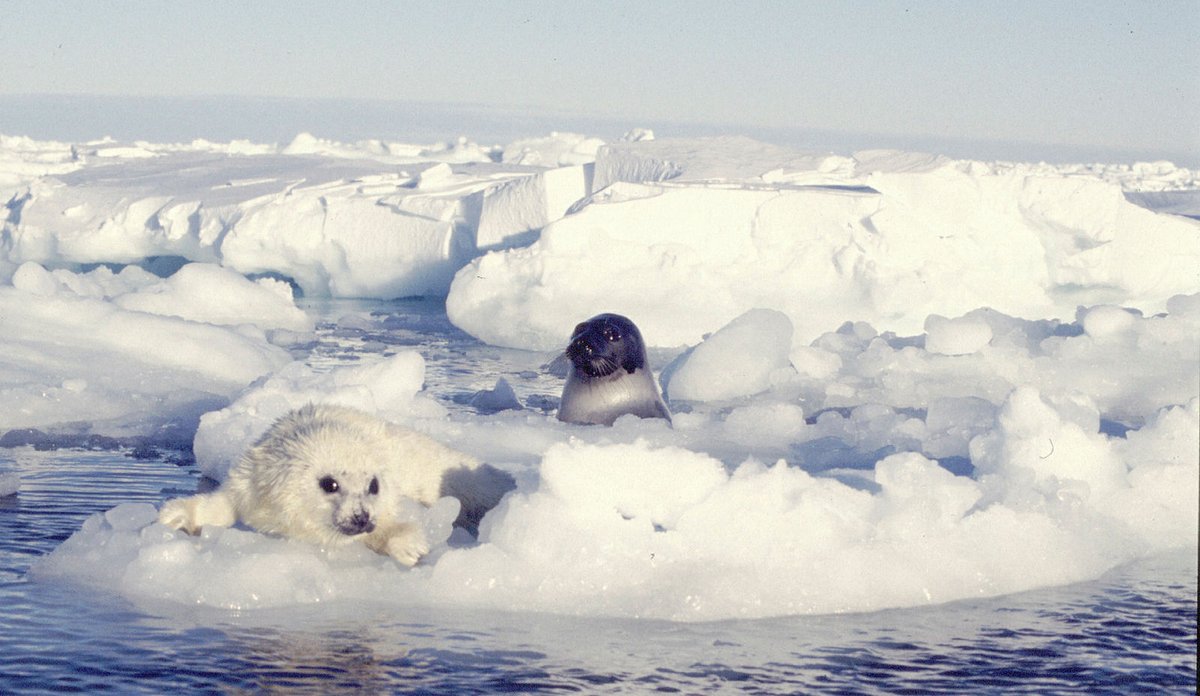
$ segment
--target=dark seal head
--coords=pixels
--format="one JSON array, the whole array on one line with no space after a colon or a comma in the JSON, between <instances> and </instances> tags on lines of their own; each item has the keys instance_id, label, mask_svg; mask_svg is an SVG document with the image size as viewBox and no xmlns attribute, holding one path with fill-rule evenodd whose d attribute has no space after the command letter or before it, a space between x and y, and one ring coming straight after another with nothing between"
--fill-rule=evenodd
<instances>
[{"instance_id":1,"label":"dark seal head","mask_svg":"<svg viewBox=\"0 0 1200 696\"><path fill-rule=\"evenodd\" d=\"M624 316L607 313L588 319L575 328L565 353L571 364L557 417L564 422L611 425L620 415L631 414L644 418L662 418L670 420L670 413L660 394L647 363L645 347L640 332L634 323Z\"/></svg>"}]
</instances>

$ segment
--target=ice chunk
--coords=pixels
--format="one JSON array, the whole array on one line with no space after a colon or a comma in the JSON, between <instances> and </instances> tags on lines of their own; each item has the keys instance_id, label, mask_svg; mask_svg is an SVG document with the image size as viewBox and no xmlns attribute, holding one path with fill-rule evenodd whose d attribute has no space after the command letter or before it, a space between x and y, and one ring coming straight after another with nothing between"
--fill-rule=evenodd
<instances>
[{"instance_id":1,"label":"ice chunk","mask_svg":"<svg viewBox=\"0 0 1200 696\"><path fill-rule=\"evenodd\" d=\"M593 448L567 445L552 447L544 456L541 469L541 491L549 496L572 501L572 517L636 520L643 524L673 527L688 508L705 498L727 478L719 462L684 450L654 448L640 441L631 445Z\"/></svg>"},{"instance_id":2,"label":"ice chunk","mask_svg":"<svg viewBox=\"0 0 1200 696\"><path fill-rule=\"evenodd\" d=\"M476 245L479 250L493 250L528 244L536 232L549 223L562 217L578 201L590 193L591 165L561 167L510 180L489 189L483 195L482 210L476 235Z\"/></svg>"},{"instance_id":3,"label":"ice chunk","mask_svg":"<svg viewBox=\"0 0 1200 696\"><path fill-rule=\"evenodd\" d=\"M749 233L753 221L750 212L777 195L768 191L668 189L625 183L606 189L581 211L546 226L537 242L525 248L489 253L458 271L447 300L447 311L453 323L491 344L540 350L558 349L579 319L609 311L633 318L649 345L672 346L698 342L705 333L714 331L750 307L738 308L723 277L740 272L731 260L754 258ZM695 293L702 285L714 292L698 303ZM707 269L718 265L725 269L709 276Z\"/></svg>"},{"instance_id":4,"label":"ice chunk","mask_svg":"<svg viewBox=\"0 0 1200 696\"><path fill-rule=\"evenodd\" d=\"M769 467L751 458L732 470L706 454L641 438L629 443L559 443L546 447L536 480L510 494L482 521L479 543L437 548L411 572L361 547L327 550L236 529L210 530L195 539L153 524L135 530L134 514L113 512L89 519L78 533L30 569L33 579L63 578L158 601L242 608L306 604L334 599L679 620L702 620L868 610L992 595L1089 578L1149 550L1195 544L1196 455L1181 449L1194 443L1200 403L1165 411L1130 444L1131 475L1104 483L1106 466L1127 452L1061 418L1031 390L1017 390L980 452L986 473L981 479L956 476L915 452L890 455L873 466L875 492L819 477L782 462ZM458 504L444 499L431 508L411 507L433 539L443 539ZM1030 462L1025 446L1049 432L1065 450L1063 462ZM872 408L841 422L845 427L866 429L889 419L888 409ZM664 428L658 438L678 433Z\"/></svg>"},{"instance_id":5,"label":"ice chunk","mask_svg":"<svg viewBox=\"0 0 1200 696\"><path fill-rule=\"evenodd\" d=\"M790 361L793 367L802 375L816 379L827 379L835 375L842 366L842 360L836 353L813 346L799 345L793 347L790 357Z\"/></svg>"},{"instance_id":6,"label":"ice chunk","mask_svg":"<svg viewBox=\"0 0 1200 696\"><path fill-rule=\"evenodd\" d=\"M104 521L116 532L125 532L139 530L156 521L157 517L157 510L153 505L146 503L125 503L104 512Z\"/></svg>"},{"instance_id":7,"label":"ice chunk","mask_svg":"<svg viewBox=\"0 0 1200 696\"><path fill-rule=\"evenodd\" d=\"M789 359L793 328L787 316L775 310L753 309L739 316L682 357L671 372L665 387L671 400L694 401L723 400L760 393L791 371Z\"/></svg>"},{"instance_id":8,"label":"ice chunk","mask_svg":"<svg viewBox=\"0 0 1200 696\"><path fill-rule=\"evenodd\" d=\"M1101 505L1116 490L1126 486L1126 467L1116 456L1109 442L1099 433L1086 431L1077 424L1065 419L1045 402L1035 388L1021 386L1011 394L1000 411L996 429L971 441L970 454L975 466L985 475L994 475L1005 481L1001 494L1012 500L1090 500Z\"/></svg>"},{"instance_id":9,"label":"ice chunk","mask_svg":"<svg viewBox=\"0 0 1200 696\"><path fill-rule=\"evenodd\" d=\"M936 315L930 315L925 321L925 347L929 352L946 355L964 355L974 353L988 344L993 336L991 328L987 323L976 317L965 317L950 319Z\"/></svg>"},{"instance_id":10,"label":"ice chunk","mask_svg":"<svg viewBox=\"0 0 1200 696\"><path fill-rule=\"evenodd\" d=\"M86 273L77 273L65 269L49 270L34 262L26 262L20 265L13 275L11 282L16 289L38 295L49 296L53 295L76 296L110 300L117 297L138 291L160 282L159 278L137 266L128 266L117 272L103 266Z\"/></svg>"},{"instance_id":11,"label":"ice chunk","mask_svg":"<svg viewBox=\"0 0 1200 696\"><path fill-rule=\"evenodd\" d=\"M59 284L51 274L39 264L32 262L27 262L20 265L13 274L11 282L15 289L35 295L42 296L50 296L56 294L59 290Z\"/></svg>"},{"instance_id":12,"label":"ice chunk","mask_svg":"<svg viewBox=\"0 0 1200 696\"><path fill-rule=\"evenodd\" d=\"M195 321L224 325L253 324L264 329L285 329L293 331L311 331L314 322L294 304L290 287L282 281L266 278L251 282L239 274L212 264L191 263L184 266L168 278L115 298L114 303L125 309L170 316L178 316Z\"/></svg>"},{"instance_id":13,"label":"ice chunk","mask_svg":"<svg viewBox=\"0 0 1200 696\"><path fill-rule=\"evenodd\" d=\"M1039 388L1045 394L1066 394L1077 392L1088 395L1100 412L1113 419L1139 425L1150 418L1164 405L1184 404L1196 396L1195 385L1200 377L1200 362L1195 358L1200 314L1188 312L1188 297L1171 298L1169 306L1177 311L1164 315L1143 317L1128 308L1103 307L1083 311L1083 336L1052 336L1040 342L1035 353L1048 359L1034 361L1040 381Z\"/></svg>"},{"instance_id":14,"label":"ice chunk","mask_svg":"<svg viewBox=\"0 0 1200 696\"><path fill-rule=\"evenodd\" d=\"M926 426L928 433L921 449L928 455L935 458L968 457L968 444L976 436L985 433L993 427L998 409L989 401L976 397L941 397L929 401L926 417Z\"/></svg>"},{"instance_id":15,"label":"ice chunk","mask_svg":"<svg viewBox=\"0 0 1200 696\"><path fill-rule=\"evenodd\" d=\"M123 309L104 299L75 294L35 263L22 266L14 287L0 287L0 423L0 431L32 427L51 434L78 435L82 423L83 432L127 440L150 437L165 446L186 448L200 413L220 406L251 381L291 360L286 352L267 343L261 332L245 331ZM51 293L40 295L23 287Z\"/></svg>"},{"instance_id":16,"label":"ice chunk","mask_svg":"<svg viewBox=\"0 0 1200 696\"><path fill-rule=\"evenodd\" d=\"M1081 316L1080 322L1086 334L1097 340L1106 340L1114 338L1126 333L1133 327L1135 320L1135 314L1126 309L1109 305L1099 305L1088 309L1084 312L1080 312Z\"/></svg>"},{"instance_id":17,"label":"ice chunk","mask_svg":"<svg viewBox=\"0 0 1200 696\"><path fill-rule=\"evenodd\" d=\"M968 478L954 475L919 454L905 453L890 456L879 462L875 469L875 480L881 487L879 506L880 522L877 529L881 537L910 538L942 532L960 523L969 510L983 495L977 483Z\"/></svg>"},{"instance_id":18,"label":"ice chunk","mask_svg":"<svg viewBox=\"0 0 1200 696\"><path fill-rule=\"evenodd\" d=\"M283 154L236 157L211 152L155 149L159 156L146 159L120 158L104 167L86 167L57 176L35 179L14 197L7 223L10 229L5 261L16 264L29 260L56 266L77 263L134 263L150 257L169 256L222 265L247 275L267 273L292 278L309 296L390 297L420 294L444 295L454 272L475 253L474 239L479 221L479 196L500 178L531 176L530 168L492 164L485 154L453 166L437 158L465 161L458 152L420 152L398 159L382 144L358 148L350 158L343 146L300 135ZM546 188L547 216L565 209L557 185ZM414 176L400 177L392 170L399 161L409 164Z\"/></svg>"},{"instance_id":19,"label":"ice chunk","mask_svg":"<svg viewBox=\"0 0 1200 696\"><path fill-rule=\"evenodd\" d=\"M505 378L499 377L493 389L476 392L470 399L470 405L483 413L495 413L500 411L514 409L520 410L522 407L511 385Z\"/></svg>"},{"instance_id":20,"label":"ice chunk","mask_svg":"<svg viewBox=\"0 0 1200 696\"><path fill-rule=\"evenodd\" d=\"M441 497L428 508L409 498L401 498L401 508L395 519L399 522L408 522L420 526L431 549L445 545L451 536L453 529L453 524L461 509L461 501L452 497Z\"/></svg>"},{"instance_id":21,"label":"ice chunk","mask_svg":"<svg viewBox=\"0 0 1200 696\"><path fill-rule=\"evenodd\" d=\"M0 497L5 497L14 495L18 493L21 487L21 483L19 475L13 472L4 472L0 474Z\"/></svg>"},{"instance_id":22,"label":"ice chunk","mask_svg":"<svg viewBox=\"0 0 1200 696\"><path fill-rule=\"evenodd\" d=\"M1115 443L1114 448L1123 458L1129 468L1130 489L1123 492L1112 510L1145 536L1157 540L1188 540L1193 547L1199 532L1196 521L1200 515L1200 398L1194 398L1187 405L1162 409L1143 429L1127 433L1126 439Z\"/></svg>"},{"instance_id":23,"label":"ice chunk","mask_svg":"<svg viewBox=\"0 0 1200 696\"><path fill-rule=\"evenodd\" d=\"M553 132L548 137L522 139L512 142L505 146L502 153L502 161L506 163L549 167L588 164L594 161L604 141L575 133Z\"/></svg>"},{"instance_id":24,"label":"ice chunk","mask_svg":"<svg viewBox=\"0 0 1200 696\"><path fill-rule=\"evenodd\" d=\"M635 317L651 345L669 347L693 343L752 307L776 309L791 318L798 343L806 344L851 317L904 336L920 332L928 315L958 317L985 305L1007 315L1068 320L1079 305L1118 304L1154 315L1173 294L1195 292L1194 268L1200 261L1200 243L1195 221L1149 211L1125 200L1119 184L1071 171L899 156L865 155L862 162L839 163L749 142L661 140L609 144L599 154L592 195L569 215L546 226L536 243L479 258L456 274L446 303L457 326L492 344L548 351L570 327L568 318L612 311ZM934 349L964 354L987 343L985 325L972 321L931 328Z\"/></svg>"},{"instance_id":25,"label":"ice chunk","mask_svg":"<svg viewBox=\"0 0 1200 696\"><path fill-rule=\"evenodd\" d=\"M729 436L746 446L756 448L768 445L785 446L805 438L808 428L803 410L800 406L789 403L770 402L766 403L753 403L733 409L726 417L724 423L729 432Z\"/></svg>"}]
</instances>

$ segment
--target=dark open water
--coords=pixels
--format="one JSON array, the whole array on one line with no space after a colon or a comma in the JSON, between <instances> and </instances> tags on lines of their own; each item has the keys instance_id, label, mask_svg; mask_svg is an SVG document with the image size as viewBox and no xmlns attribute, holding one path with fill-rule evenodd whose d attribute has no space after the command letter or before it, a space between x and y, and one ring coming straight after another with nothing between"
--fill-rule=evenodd
<instances>
[{"instance_id":1,"label":"dark open water","mask_svg":"<svg viewBox=\"0 0 1200 696\"><path fill-rule=\"evenodd\" d=\"M35 451L0 448L0 472L17 472L23 481L18 495L0 498L0 693L429 693L933 693L1195 693L1197 682L1197 562L1193 550L1151 558L1116 570L1094 582L941 606L858 614L690 624L432 609L330 605L239 613L209 609L150 608L87 589L25 579L30 562L59 545L91 514L125 502L151 502L195 490L196 471L161 458L135 459L123 452ZM379 325L409 328L387 332L396 344L432 334L430 372L452 371L460 341L433 312L394 305ZM325 336L323 359L334 360L353 343ZM357 345L380 349L380 336L362 336Z\"/></svg>"}]
</instances>

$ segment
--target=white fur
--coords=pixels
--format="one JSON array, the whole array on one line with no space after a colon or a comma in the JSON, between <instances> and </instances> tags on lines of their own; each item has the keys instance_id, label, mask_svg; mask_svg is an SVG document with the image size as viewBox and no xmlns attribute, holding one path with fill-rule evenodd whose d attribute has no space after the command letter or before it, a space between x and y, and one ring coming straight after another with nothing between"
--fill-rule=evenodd
<instances>
[{"instance_id":1,"label":"white fur","mask_svg":"<svg viewBox=\"0 0 1200 696\"><path fill-rule=\"evenodd\" d=\"M360 542L407 565L413 565L430 549L419 524L397 519L402 496L429 506L444 494L458 497L464 506L458 522L470 527L513 486L510 476L424 436L354 409L330 405L310 405L283 416L244 454L217 491L166 501L159 513L159 522L195 535L203 526L230 526L239 521L261 532L329 545ZM322 489L321 481L328 477L337 483L335 492Z\"/></svg>"}]
</instances>

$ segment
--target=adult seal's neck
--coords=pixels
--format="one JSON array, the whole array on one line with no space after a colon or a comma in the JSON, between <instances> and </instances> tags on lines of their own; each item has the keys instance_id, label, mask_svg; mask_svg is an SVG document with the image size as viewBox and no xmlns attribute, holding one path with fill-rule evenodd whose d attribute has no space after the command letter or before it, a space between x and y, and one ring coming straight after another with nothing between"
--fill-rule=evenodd
<instances>
[{"instance_id":1,"label":"adult seal's neck","mask_svg":"<svg viewBox=\"0 0 1200 696\"><path fill-rule=\"evenodd\" d=\"M659 392L652 375L648 370L639 369L631 373L622 371L603 378L582 378L573 370L567 380L557 418L565 422L585 424L612 425L619 416L630 414L643 418L661 418L671 421L671 414Z\"/></svg>"}]
</instances>

